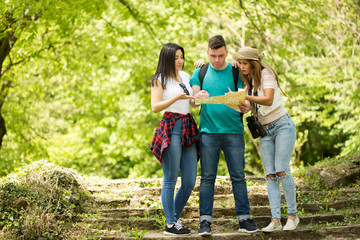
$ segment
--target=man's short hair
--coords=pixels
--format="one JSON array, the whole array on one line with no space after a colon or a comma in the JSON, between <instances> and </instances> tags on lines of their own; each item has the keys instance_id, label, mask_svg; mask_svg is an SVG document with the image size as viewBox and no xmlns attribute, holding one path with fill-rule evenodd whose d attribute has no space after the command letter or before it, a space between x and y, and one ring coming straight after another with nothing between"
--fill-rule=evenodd
<instances>
[{"instance_id":1,"label":"man's short hair","mask_svg":"<svg viewBox=\"0 0 360 240\"><path fill-rule=\"evenodd\" d=\"M213 49L218 49L222 47L225 47L226 50L226 43L224 39L221 35L216 35L212 37L211 37L208 42L208 48Z\"/></svg>"}]
</instances>

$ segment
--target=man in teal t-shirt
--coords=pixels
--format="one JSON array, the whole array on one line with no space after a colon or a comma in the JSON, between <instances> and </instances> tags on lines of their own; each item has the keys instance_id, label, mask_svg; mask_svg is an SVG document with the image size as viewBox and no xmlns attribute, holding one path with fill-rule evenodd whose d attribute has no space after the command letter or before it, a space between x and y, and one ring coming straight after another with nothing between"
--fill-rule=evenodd
<instances>
[{"instance_id":1,"label":"man in teal t-shirt","mask_svg":"<svg viewBox=\"0 0 360 240\"><path fill-rule=\"evenodd\" d=\"M244 127L242 123L240 118L240 114L226 105L210 104L202 105L200 120L200 124L199 131L207 133L223 133L244 134ZM232 67L230 63L226 62L225 68L221 70L214 69L210 63L204 79L202 89L206 91L211 97L224 95L225 93L229 92L228 87L233 91L237 91L234 82L232 74ZM191 86L200 86L199 74L200 68L197 68L194 72L190 82ZM242 81L238 81L238 88L244 87Z\"/></svg>"},{"instance_id":2,"label":"man in teal t-shirt","mask_svg":"<svg viewBox=\"0 0 360 240\"><path fill-rule=\"evenodd\" d=\"M220 153L221 149L224 153L232 185L235 202L235 210L237 218L239 222L239 231L246 232L255 232L260 230L251 219L249 214L250 210L244 171L244 127L239 113L226 105L216 104L208 104L202 105L199 130L201 138L200 145L201 180L200 187L200 224L199 235L211 235L212 233L210 226L212 222L212 218L214 194L214 189ZM242 82L238 80L238 86L235 86L232 73L232 66L226 59L228 52L225 41L222 36L217 35L209 39L207 54L210 62L202 84L202 89L200 89L199 68L195 70L190 81L194 94L195 98L200 98L206 96L219 96L229 92L229 88L233 91L237 91L237 87L242 87ZM240 109L244 114L250 110L250 105L248 102L239 106Z\"/></svg>"}]
</instances>

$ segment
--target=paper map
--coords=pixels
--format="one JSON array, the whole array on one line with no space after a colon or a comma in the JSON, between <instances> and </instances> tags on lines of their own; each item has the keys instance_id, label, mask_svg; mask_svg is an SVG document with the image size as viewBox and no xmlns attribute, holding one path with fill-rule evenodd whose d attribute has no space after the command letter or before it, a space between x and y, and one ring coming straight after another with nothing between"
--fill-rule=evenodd
<instances>
[{"instance_id":1,"label":"paper map","mask_svg":"<svg viewBox=\"0 0 360 240\"><path fill-rule=\"evenodd\" d=\"M239 112L240 112L240 110L238 106L240 103L241 102L245 102L245 91L243 90L241 90L237 92L233 92L225 93L225 95L221 96L209 97L195 100L195 104L223 104Z\"/></svg>"}]
</instances>

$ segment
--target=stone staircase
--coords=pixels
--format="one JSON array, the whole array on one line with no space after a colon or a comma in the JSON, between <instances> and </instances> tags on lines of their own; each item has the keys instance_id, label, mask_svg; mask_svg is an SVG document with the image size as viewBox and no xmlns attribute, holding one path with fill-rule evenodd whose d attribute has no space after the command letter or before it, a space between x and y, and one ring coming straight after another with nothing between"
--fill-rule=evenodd
<instances>
[{"instance_id":1,"label":"stone staircase","mask_svg":"<svg viewBox=\"0 0 360 240\"><path fill-rule=\"evenodd\" d=\"M234 201L229 177L218 177L216 183L212 230L214 235L206 237L202 237L197 234L199 224L198 193L200 182L199 176L191 197L181 216L181 220L193 233L189 236L178 236L170 237L162 234L165 223L160 201L162 179L111 180L103 183L91 184L84 186L95 197L94 211L83 216L82 221L79 225L83 230L85 235L90 239L116 240L121 239L146 239L150 240L171 239L222 239L226 240L239 239L355 239L360 240L360 202L359 185L335 189L330 191L313 191L297 188L300 223L296 230L290 232L282 231L271 233L258 232L253 234L237 233L238 225L235 216ZM266 181L261 177L247 177L248 190L252 219L261 228L266 226L271 220L267 196ZM286 222L286 208L283 208L283 226ZM284 197L282 201L285 207Z\"/></svg>"}]
</instances>

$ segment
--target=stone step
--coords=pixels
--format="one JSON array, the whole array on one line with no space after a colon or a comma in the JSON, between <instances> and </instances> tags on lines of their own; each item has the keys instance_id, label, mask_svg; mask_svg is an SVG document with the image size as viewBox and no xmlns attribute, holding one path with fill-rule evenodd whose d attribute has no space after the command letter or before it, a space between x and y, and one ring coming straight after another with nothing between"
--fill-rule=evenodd
<instances>
[{"instance_id":1,"label":"stone step","mask_svg":"<svg viewBox=\"0 0 360 240\"><path fill-rule=\"evenodd\" d=\"M330 227L322 229L297 229L293 231L282 231L270 233L264 233L260 232L252 234L249 234L237 232L233 232L215 233L210 237L205 238L194 233L189 236L182 236L168 237L161 233L146 233L142 239L145 240L160 240L164 239L183 240L189 239L196 240L212 239L213 240L250 240L257 239L261 240L282 239L303 240L314 239L337 239L341 240L350 239L359 239L360 225L356 225L352 226ZM101 238L104 240L118 240L115 238Z\"/></svg>"},{"instance_id":2,"label":"stone step","mask_svg":"<svg viewBox=\"0 0 360 240\"><path fill-rule=\"evenodd\" d=\"M288 232L282 231L269 234L262 233L246 234L237 232L238 224L235 216L234 203L230 178L221 176L216 179L213 217L214 221L211 226L214 233L212 237L202 237L197 234L199 223L199 193L200 177L197 178L194 190L182 214L181 219L185 226L191 229L193 234L189 236L181 236L169 237L162 234L165 221L161 204L161 194L162 178L153 179L113 180L97 184L84 185L86 189L92 192L96 201L95 208L95 214L93 218L85 215L81 222L88 233L92 232L91 239L112 239L116 240L145 239L151 240L174 239L225 239L311 239L353 239L358 240L360 231L360 225L350 225L350 223L357 223L360 216L360 196L356 188L341 188L330 191L307 191L305 186L297 189L297 195L299 214L301 220L298 228L294 231ZM263 177L247 177L248 194L250 202L252 219L261 228L267 226L271 220L267 194L266 182ZM180 178L178 178L176 189L180 187ZM283 217L281 221L284 226L287 219ZM283 216L285 216L286 209L282 209ZM328 227L343 225L342 227Z\"/></svg>"},{"instance_id":3,"label":"stone step","mask_svg":"<svg viewBox=\"0 0 360 240\"><path fill-rule=\"evenodd\" d=\"M153 187L151 188L143 188L139 189L135 192L135 196L151 196L155 197L161 195L161 187ZM232 194L232 187L229 183L228 185L224 185L218 186L220 185L215 186L214 196L215 195L219 195ZM258 186L249 186L247 187L248 193L249 195L254 193L261 194L259 193L267 194L267 189L265 185L260 185ZM195 186L193 190L194 194L199 192L199 186ZM178 189L178 186L175 190L175 193Z\"/></svg>"},{"instance_id":4,"label":"stone step","mask_svg":"<svg viewBox=\"0 0 360 240\"><path fill-rule=\"evenodd\" d=\"M163 178L155 178L151 179L127 179L113 180L109 180L105 182L83 184L83 188L90 191L94 191L109 190L109 189L116 190L130 189L145 188L152 188L161 187L163 182ZM250 186L266 185L266 181L264 177L252 176L246 177L248 187ZM230 177L226 176L217 176L215 183L216 186L220 186L227 185L231 186L231 182ZM199 189L201 178L199 175L196 180L195 189ZM176 184L178 188L181 184L181 178L179 177Z\"/></svg>"},{"instance_id":5,"label":"stone step","mask_svg":"<svg viewBox=\"0 0 360 240\"><path fill-rule=\"evenodd\" d=\"M292 231L287 232L283 231L271 233L258 233L250 234L235 232L218 233L214 233L211 237L204 237L200 236L196 233L193 233L189 236L166 236L161 233L157 233L149 232L145 234L142 238L138 237L139 238L132 237L120 236L116 236L116 233L112 232L108 232L107 236L103 236L97 235L96 239L109 240L131 240L135 239L150 240L165 240L169 239L174 240L186 240L190 239L195 240L202 240L206 239L217 240L240 240L238 239L247 240L260 240L283 239L301 240L316 239L348 240L357 240L359 235L360 227L358 226L343 226L339 227L330 227L322 229L317 230L313 229L299 229ZM114 234L114 236L110 236ZM89 236L90 238L93 236ZM135 233L132 234L136 235Z\"/></svg>"},{"instance_id":6,"label":"stone step","mask_svg":"<svg viewBox=\"0 0 360 240\"><path fill-rule=\"evenodd\" d=\"M136 201L131 201L132 204L136 202L138 198L139 199L153 199L155 198L160 199L161 193L161 187L147 187L143 188L137 188L133 190L127 190L115 188L109 188L101 190L99 189L90 191L96 199L104 199L108 198L115 199L136 199ZM340 198L337 196L331 196L332 192L326 191L305 191L297 190L297 197L301 199L305 198L307 202L310 201L319 201L319 199L331 199L331 201L335 201ZM252 198L252 195L259 199L259 195L263 195L262 199L267 199L267 190L266 185L258 185L256 186L249 186L247 187L249 198ZM232 196L232 189L231 185L224 185L220 186L216 186L215 189L214 195L227 195ZM352 196L358 196L358 191L355 189L341 192L340 197L344 198ZM199 186L195 186L192 195L194 197L199 197ZM176 193L178 189L176 186L175 193ZM252 203L257 205L257 203Z\"/></svg>"},{"instance_id":7,"label":"stone step","mask_svg":"<svg viewBox=\"0 0 360 240\"><path fill-rule=\"evenodd\" d=\"M134 198L125 198L105 200L101 200L97 199L96 202L96 206L102 207L115 208L128 207L135 208L152 207L149 205L160 205L161 201L161 197L159 196L153 197L155 196L150 196L146 195L146 196ZM234 198L232 194L225 195L214 195L214 207L234 207ZM267 194L259 194L251 193L248 196L251 207L252 206L268 205L268 199ZM199 199L198 195L194 194L189 198L187 205L190 206L198 206ZM282 203L286 200L282 197Z\"/></svg>"},{"instance_id":8,"label":"stone step","mask_svg":"<svg viewBox=\"0 0 360 240\"><path fill-rule=\"evenodd\" d=\"M122 218L137 217L141 218L146 216L161 215L163 214L163 210L160 208L155 209L139 208L118 208L114 209L107 209L99 210L99 212L102 216L112 218ZM311 204L305 203L298 203L298 209L303 212L312 214L316 213L320 213L321 211L340 210L345 209L351 207L355 207L360 205L360 198L355 200L346 200L328 204L322 203ZM224 217L232 217L234 214L234 207L217 207L215 206L213 210L213 218ZM251 205L250 212L251 216L266 216L271 215L270 206L259 206ZM186 206L183 211L181 217L184 218L195 218L199 216L199 210L198 206ZM282 211L283 213L287 207L282 207Z\"/></svg>"},{"instance_id":9,"label":"stone step","mask_svg":"<svg viewBox=\"0 0 360 240\"><path fill-rule=\"evenodd\" d=\"M334 209L332 210L340 210L353 207L353 209L359 208L360 204L360 199L353 199L349 200L343 200L332 203L302 203L298 204L298 208L299 210L303 210L308 213L317 213L324 210L327 211Z\"/></svg>"},{"instance_id":10,"label":"stone step","mask_svg":"<svg viewBox=\"0 0 360 240\"><path fill-rule=\"evenodd\" d=\"M136 198L127 198L107 200L96 200L96 206L101 206L104 208L136 208L153 207L160 206L161 201L160 196L156 197L148 197ZM299 203L302 208L307 212L310 213L318 212L323 209L328 209L332 208L337 210L349 206L356 204L360 204L360 199L354 199L352 200L340 200L333 203L316 203L303 204ZM256 206L266 206L269 204L267 194L261 193L251 193L256 191L250 190L248 195L250 204L251 207ZM225 195L214 195L214 207L234 207L234 199L232 194ZM198 196L191 196L188 201L187 206L198 206L199 201ZM282 194L282 203L286 203L284 197Z\"/></svg>"},{"instance_id":11,"label":"stone step","mask_svg":"<svg viewBox=\"0 0 360 240\"><path fill-rule=\"evenodd\" d=\"M104 217L117 219L122 218L129 218L134 217L143 218L149 216L159 215L163 215L163 209L108 209L99 211L100 215ZM219 218L223 217L224 218L232 217L236 214L234 208L214 208L213 213L213 218ZM181 218L195 218L199 217L199 211L198 207L185 207L182 213ZM259 206L257 207L252 207L250 213L251 215L255 216L270 215L270 207L263 207Z\"/></svg>"},{"instance_id":12,"label":"stone step","mask_svg":"<svg viewBox=\"0 0 360 240\"><path fill-rule=\"evenodd\" d=\"M133 198L160 198L161 194L161 187L147 187L145 188L138 188L130 192L121 189L113 188L92 190L88 190L93 194L93 196L100 199L103 198L128 198L126 199ZM267 195L267 189L265 185L261 185L257 186L247 186L248 195L257 194L263 194ZM216 186L215 189L214 195L232 195L232 189L231 185L224 185L222 186ZM192 195L194 196L198 196L198 190L199 190L198 186L195 186ZM176 193L178 189L176 186L175 193Z\"/></svg>"},{"instance_id":13,"label":"stone step","mask_svg":"<svg viewBox=\"0 0 360 240\"><path fill-rule=\"evenodd\" d=\"M103 218L91 219L87 218L83 219L85 223L96 226L97 229L117 230L126 226L127 227L140 230L157 230L162 231L164 222L160 220L158 216L153 216L156 218L151 218L152 216L148 216L148 218L113 218L115 219L107 218ZM321 215L309 216L301 217L299 227L303 227L309 225L329 223L338 222L344 222L345 216L341 214L330 214L328 215ZM236 231L238 224L235 218L230 219L220 218L214 218L212 228L214 232L220 232L224 230L223 229ZM271 220L271 216L254 216L252 218L257 225L257 226L261 228L267 226ZM185 226L193 230L197 230L199 225L199 218L193 218L191 219L181 219ZM286 222L286 218L284 216L281 220L284 225Z\"/></svg>"},{"instance_id":14,"label":"stone step","mask_svg":"<svg viewBox=\"0 0 360 240\"><path fill-rule=\"evenodd\" d=\"M336 191L323 191L305 190L298 190L297 192L298 196L299 194L306 195L311 195L315 197L327 197L333 193L331 192L335 192ZM342 190L337 192L339 194L340 192L342 196L348 196L356 194L360 193L359 192L356 188L350 188L346 189L342 189Z\"/></svg>"}]
</instances>

